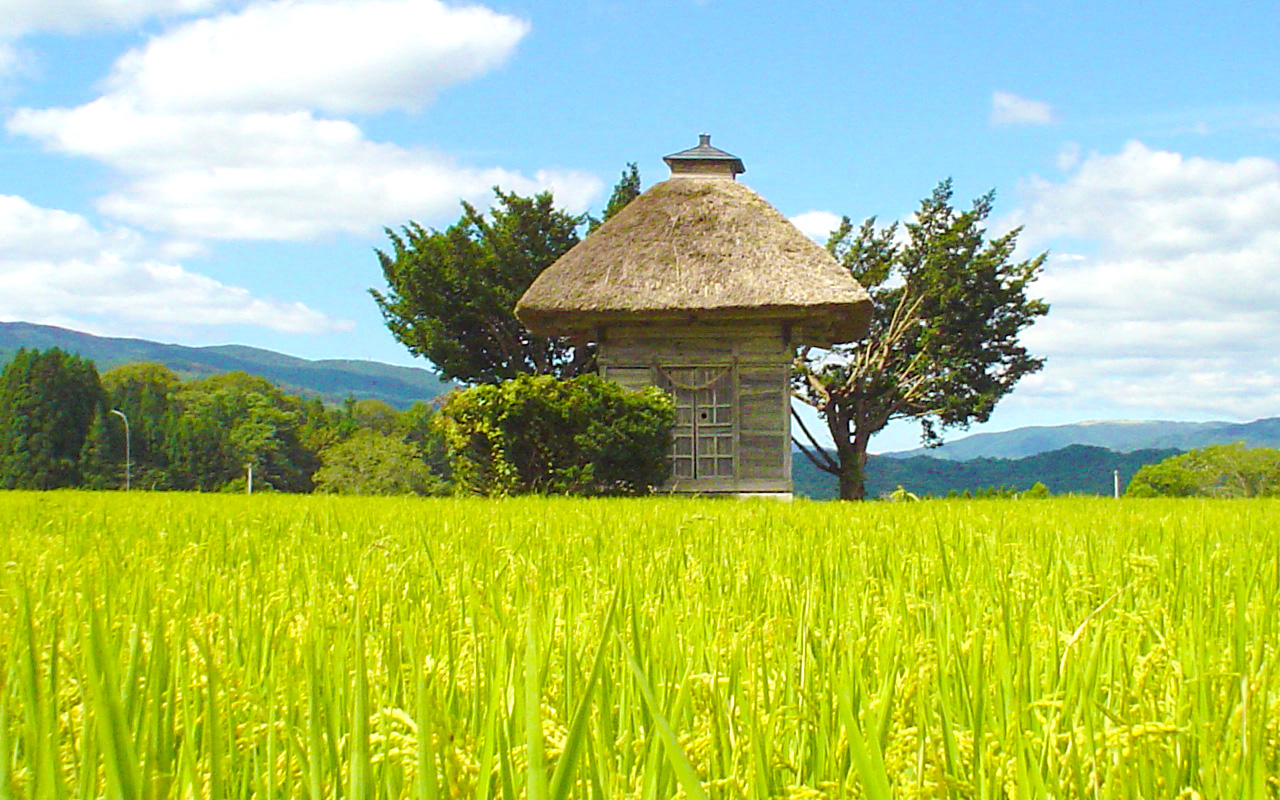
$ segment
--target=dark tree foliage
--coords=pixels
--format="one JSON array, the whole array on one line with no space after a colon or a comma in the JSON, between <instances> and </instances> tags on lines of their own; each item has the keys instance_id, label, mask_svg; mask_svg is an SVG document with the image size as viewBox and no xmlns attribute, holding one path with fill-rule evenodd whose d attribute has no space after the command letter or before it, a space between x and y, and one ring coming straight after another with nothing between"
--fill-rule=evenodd
<instances>
[{"instance_id":1,"label":"dark tree foliage","mask_svg":"<svg viewBox=\"0 0 1280 800\"><path fill-rule=\"evenodd\" d=\"M49 489L76 485L80 480L80 459L89 430L102 405L103 394L98 373L92 361L55 348L43 351L23 349L19 350L0 375L0 488Z\"/></svg>"},{"instance_id":2,"label":"dark tree foliage","mask_svg":"<svg viewBox=\"0 0 1280 800\"><path fill-rule=\"evenodd\" d=\"M91 430L85 458L84 484L93 489L124 487L126 458L130 461L131 486L143 489L172 489L167 441L177 412L173 398L182 384L178 375L162 364L145 362L119 366L103 374L102 383L105 395L105 404ZM123 420L110 412L114 409L121 411L129 420L128 437Z\"/></svg>"},{"instance_id":3,"label":"dark tree foliage","mask_svg":"<svg viewBox=\"0 0 1280 800\"><path fill-rule=\"evenodd\" d=\"M400 429L406 441L414 447L420 459L426 463L433 474L448 482L452 477L452 466L449 459L442 432L436 422L437 408L424 402L418 402L400 414Z\"/></svg>"},{"instance_id":4,"label":"dark tree foliage","mask_svg":"<svg viewBox=\"0 0 1280 800\"><path fill-rule=\"evenodd\" d=\"M495 189L497 202L486 215L464 201L462 218L443 232L410 222L397 231L386 229L391 242L391 252L377 251L387 287L385 291L370 290L394 336L414 354L430 360L445 378L470 383L496 383L522 374L549 375L566 378L594 370L594 346L572 344L564 338L539 337L529 332L514 316L514 306L536 277L580 240L579 231L584 223L591 231L615 215L640 193L640 175L634 162L623 171L599 221L587 215L574 216L556 208L549 191L529 198Z\"/></svg>"},{"instance_id":5,"label":"dark tree foliage","mask_svg":"<svg viewBox=\"0 0 1280 800\"><path fill-rule=\"evenodd\" d=\"M486 496L529 493L612 494L643 494L664 481L668 473L667 457L675 411L670 397L654 387L637 393L594 375L583 375L568 381L546 376L522 376L499 385L481 385L449 395L437 418L452 465L456 488Z\"/></svg>"},{"instance_id":6,"label":"dark tree foliage","mask_svg":"<svg viewBox=\"0 0 1280 800\"><path fill-rule=\"evenodd\" d=\"M314 397L301 402L302 421L298 429L299 440L309 452L318 454L325 448L350 435L354 431L342 429L346 427L341 413L327 407L320 398Z\"/></svg>"},{"instance_id":7,"label":"dark tree foliage","mask_svg":"<svg viewBox=\"0 0 1280 800\"><path fill-rule=\"evenodd\" d=\"M633 162L627 165L614 188L603 212L603 217L599 219L591 218L589 224L589 232L593 232L600 225L609 220L625 207L641 193L641 180L637 164Z\"/></svg>"},{"instance_id":8,"label":"dark tree foliage","mask_svg":"<svg viewBox=\"0 0 1280 800\"><path fill-rule=\"evenodd\" d=\"M487 216L465 202L462 219L444 231L431 230L411 222L397 232L387 229L393 247L390 252L377 251L387 285L386 293L370 289L392 334L414 354L429 359L445 378L471 383L493 383L523 374L550 374L569 377L589 368L592 353L563 339L534 336L514 317L514 305L535 278L579 241L578 229L584 219L556 209L550 192L528 198L496 190L497 202Z\"/></svg>"},{"instance_id":9,"label":"dark tree foliage","mask_svg":"<svg viewBox=\"0 0 1280 800\"><path fill-rule=\"evenodd\" d=\"M1019 229L988 241L984 224L992 209L993 193L978 198L968 212L953 209L951 181L944 181L923 202L914 220L906 225L906 240L898 243L896 224L877 231L873 217L855 229L846 216L829 240L828 249L868 291L876 307L867 337L826 351L805 348L796 359L793 381L796 396L819 411L835 444L835 455L818 447L815 437L799 422L807 441L797 442L814 464L838 477L842 499L864 499L867 450L871 437L896 418L920 421L924 446L937 446L945 429L986 421L997 404L1021 378L1042 368L1043 360L1030 355L1018 340L1021 332L1049 309L1043 301L1028 297L1028 289L1041 270L1045 254L1020 262L1012 260Z\"/></svg>"}]
</instances>

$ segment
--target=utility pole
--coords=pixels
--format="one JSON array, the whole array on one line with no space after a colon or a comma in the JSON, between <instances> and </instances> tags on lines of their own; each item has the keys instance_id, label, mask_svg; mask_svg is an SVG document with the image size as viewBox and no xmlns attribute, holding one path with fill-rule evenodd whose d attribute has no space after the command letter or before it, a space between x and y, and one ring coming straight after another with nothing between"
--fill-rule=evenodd
<instances>
[{"instance_id":1,"label":"utility pole","mask_svg":"<svg viewBox=\"0 0 1280 800\"><path fill-rule=\"evenodd\" d=\"M123 420L125 428L126 438L126 462L125 467L126 491L130 490L131 486L131 434L129 421L126 415L120 409L111 409L110 413L117 415Z\"/></svg>"}]
</instances>

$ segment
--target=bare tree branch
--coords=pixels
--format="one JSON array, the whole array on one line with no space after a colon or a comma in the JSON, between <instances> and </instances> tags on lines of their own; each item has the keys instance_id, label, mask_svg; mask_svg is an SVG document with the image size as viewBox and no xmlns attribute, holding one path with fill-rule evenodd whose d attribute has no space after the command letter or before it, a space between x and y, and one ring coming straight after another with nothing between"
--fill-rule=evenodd
<instances>
[{"instance_id":1,"label":"bare tree branch","mask_svg":"<svg viewBox=\"0 0 1280 800\"><path fill-rule=\"evenodd\" d=\"M829 459L819 460L810 449L793 437L792 441L805 456L818 468L830 474L838 475L838 466ZM818 453L824 453L826 452L818 449Z\"/></svg>"},{"instance_id":2,"label":"bare tree branch","mask_svg":"<svg viewBox=\"0 0 1280 800\"><path fill-rule=\"evenodd\" d=\"M791 409L792 416L796 421L816 451L822 453L823 459L831 466L823 468L832 471L838 469L838 461L832 458L811 433L800 416L794 409ZM804 445L793 437L793 441L803 449Z\"/></svg>"}]
</instances>

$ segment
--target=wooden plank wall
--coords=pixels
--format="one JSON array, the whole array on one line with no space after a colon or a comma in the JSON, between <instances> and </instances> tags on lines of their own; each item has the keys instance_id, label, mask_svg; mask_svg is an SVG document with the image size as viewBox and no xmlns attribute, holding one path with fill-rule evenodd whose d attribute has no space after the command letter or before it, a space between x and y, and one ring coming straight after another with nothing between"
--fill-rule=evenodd
<instances>
[{"instance_id":1,"label":"wooden plank wall","mask_svg":"<svg viewBox=\"0 0 1280 800\"><path fill-rule=\"evenodd\" d=\"M738 478L735 484L696 486L689 488L712 491L791 491L790 402L789 370L793 351L781 324L700 325L671 323L656 323L613 327L601 331L598 358L602 375L632 389L661 384L660 367L735 365L738 384Z\"/></svg>"},{"instance_id":2,"label":"wooden plank wall","mask_svg":"<svg viewBox=\"0 0 1280 800\"><path fill-rule=\"evenodd\" d=\"M739 365L739 399L740 475L744 478L762 478L789 479L789 471L785 471L789 444L789 408L784 407L789 402L788 367L776 365Z\"/></svg>"},{"instance_id":3,"label":"wooden plank wall","mask_svg":"<svg viewBox=\"0 0 1280 800\"><path fill-rule=\"evenodd\" d=\"M714 326L683 323L651 323L606 328L599 331L599 358L601 365L634 366L660 364L712 365L736 362L790 363L793 351L784 337L782 325L723 324Z\"/></svg>"}]
</instances>

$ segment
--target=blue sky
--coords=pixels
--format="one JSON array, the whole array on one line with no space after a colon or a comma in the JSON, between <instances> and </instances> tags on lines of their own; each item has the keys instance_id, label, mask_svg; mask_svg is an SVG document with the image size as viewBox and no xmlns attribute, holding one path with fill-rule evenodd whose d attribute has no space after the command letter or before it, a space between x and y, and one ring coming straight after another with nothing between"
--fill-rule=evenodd
<instances>
[{"instance_id":1,"label":"blue sky","mask_svg":"<svg viewBox=\"0 0 1280 800\"><path fill-rule=\"evenodd\" d=\"M187 344L243 343L315 358L350 357L415 364L384 328L366 289L382 285L375 256L383 226L450 224L462 199L484 204L494 183L523 193L550 187L570 210L598 209L626 162L637 161L646 185L665 178L661 156L693 145L701 131L747 164L743 180L818 239L840 215L900 220L943 178L952 177L960 201L996 189L995 229L1024 225L1023 254L1052 253L1037 290L1054 308L1025 338L1049 365L1003 402L987 429L1110 418L1247 419L1280 414L1280 60L1274 41L1280 15L1272 4L829 3L493 1L468 5L419 0L0 0L0 317ZM912 446L912 430L898 427L876 441L873 450Z\"/></svg>"}]
</instances>

